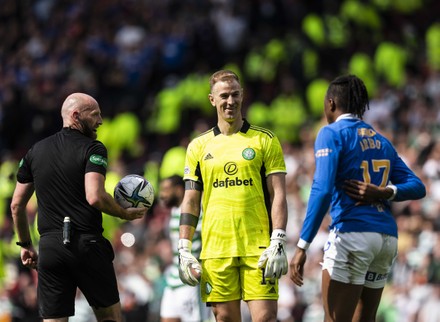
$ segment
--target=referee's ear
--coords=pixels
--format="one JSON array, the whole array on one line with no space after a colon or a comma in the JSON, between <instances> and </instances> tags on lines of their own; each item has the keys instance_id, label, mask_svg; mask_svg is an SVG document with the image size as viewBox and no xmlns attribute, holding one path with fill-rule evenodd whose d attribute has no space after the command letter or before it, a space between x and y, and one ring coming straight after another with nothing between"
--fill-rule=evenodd
<instances>
[{"instance_id":1,"label":"referee's ear","mask_svg":"<svg viewBox=\"0 0 440 322\"><path fill-rule=\"evenodd\" d=\"M71 115L71 116L73 120L78 121L79 116L79 112L76 110L74 110Z\"/></svg>"}]
</instances>

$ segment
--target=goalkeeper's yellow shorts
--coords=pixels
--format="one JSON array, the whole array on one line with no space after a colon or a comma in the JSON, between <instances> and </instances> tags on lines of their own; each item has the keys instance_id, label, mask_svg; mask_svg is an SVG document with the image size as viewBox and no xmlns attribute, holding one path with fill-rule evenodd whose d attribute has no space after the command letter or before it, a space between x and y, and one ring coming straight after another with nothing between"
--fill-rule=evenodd
<instances>
[{"instance_id":1,"label":"goalkeeper's yellow shorts","mask_svg":"<svg viewBox=\"0 0 440 322\"><path fill-rule=\"evenodd\" d=\"M246 301L253 300L278 300L278 280L268 280L263 277L263 271L258 268L258 264L259 256L253 256L251 257L239 257L212 259L205 259L201 261L202 268L201 289L201 295L203 302L223 302L237 300L242 300Z\"/></svg>"}]
</instances>

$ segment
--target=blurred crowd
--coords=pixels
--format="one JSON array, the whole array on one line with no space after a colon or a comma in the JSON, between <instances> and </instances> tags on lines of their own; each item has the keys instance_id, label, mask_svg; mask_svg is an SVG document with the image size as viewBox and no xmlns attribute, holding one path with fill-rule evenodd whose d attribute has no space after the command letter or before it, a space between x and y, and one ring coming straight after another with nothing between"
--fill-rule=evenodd
<instances>
[{"instance_id":1,"label":"blurred crowd","mask_svg":"<svg viewBox=\"0 0 440 322\"><path fill-rule=\"evenodd\" d=\"M287 170L289 217L287 232L289 238L288 257L292 256L307 203L314 162L313 143L317 129L323 124L322 103L327 83L340 74L353 73L364 79L371 97L370 108L364 117L393 142L402 158L424 181L429 195L422 200L392 204L399 229L399 253L388 281L378 314L378 321L440 322L440 24L438 17L440 2L433 0L321 0L317 1L297 0L94 0L0 0L0 322L37 322L36 289L37 273L21 267L8 205L14 187L17 164L28 148L38 140L57 131L61 126L60 107L66 96L73 92L85 92L95 97L100 104L105 122L97 136L109 147L110 169L107 180L109 193L122 175L132 173L144 174L156 186L164 176L183 172L182 159L186 145L193 136L213 126L213 111L207 98L209 75L218 69L231 67L241 76L245 92L245 110L251 123L269 127L279 136L284 148ZM105 218L105 235L113 242L125 322L157 321L165 268L173 262L167 228L169 211L157 196L154 206L146 219L128 223ZM324 223L308 254L305 285L301 288L294 287L286 275L280 281L279 321L322 321L323 312L320 300L320 263L328 222ZM94 321L89 306L79 291L75 317L70 321L87 322ZM124 232L135 236L134 246L123 244ZM29 218L33 224L38 211L34 202L29 208ZM243 321L250 320L245 311Z\"/></svg>"}]
</instances>

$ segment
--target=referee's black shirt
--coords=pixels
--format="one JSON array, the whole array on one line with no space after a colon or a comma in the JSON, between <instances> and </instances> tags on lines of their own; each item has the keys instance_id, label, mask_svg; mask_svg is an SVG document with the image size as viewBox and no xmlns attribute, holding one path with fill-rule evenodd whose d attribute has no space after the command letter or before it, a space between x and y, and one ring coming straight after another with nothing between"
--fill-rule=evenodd
<instances>
[{"instance_id":1,"label":"referee's black shirt","mask_svg":"<svg viewBox=\"0 0 440 322\"><path fill-rule=\"evenodd\" d=\"M61 231L64 217L70 216L73 230L78 231L97 233L102 233L102 215L99 210L89 205L85 195L85 173L90 172L97 172L105 175L107 166L107 148L100 142L84 135L80 131L68 128L64 128L59 132L38 142L30 149L22 160L17 175L17 181L21 183L34 182L38 206L38 230L41 235L46 232Z\"/></svg>"}]
</instances>

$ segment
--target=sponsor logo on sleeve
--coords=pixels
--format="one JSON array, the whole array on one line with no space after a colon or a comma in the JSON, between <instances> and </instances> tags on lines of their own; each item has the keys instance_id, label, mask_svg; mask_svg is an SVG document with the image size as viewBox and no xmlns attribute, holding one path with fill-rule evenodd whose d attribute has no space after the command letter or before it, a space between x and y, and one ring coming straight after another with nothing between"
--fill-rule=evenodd
<instances>
[{"instance_id":1,"label":"sponsor logo on sleeve","mask_svg":"<svg viewBox=\"0 0 440 322\"><path fill-rule=\"evenodd\" d=\"M108 162L107 164L107 159L100 155L94 154L90 156L89 161L94 164L97 165L103 166L103 167L107 168Z\"/></svg>"},{"instance_id":2,"label":"sponsor logo on sleeve","mask_svg":"<svg viewBox=\"0 0 440 322\"><path fill-rule=\"evenodd\" d=\"M320 149L316 151L315 156L317 158L321 157L325 157L329 155L329 154L333 152L332 149L328 148L323 148L325 149Z\"/></svg>"}]
</instances>

